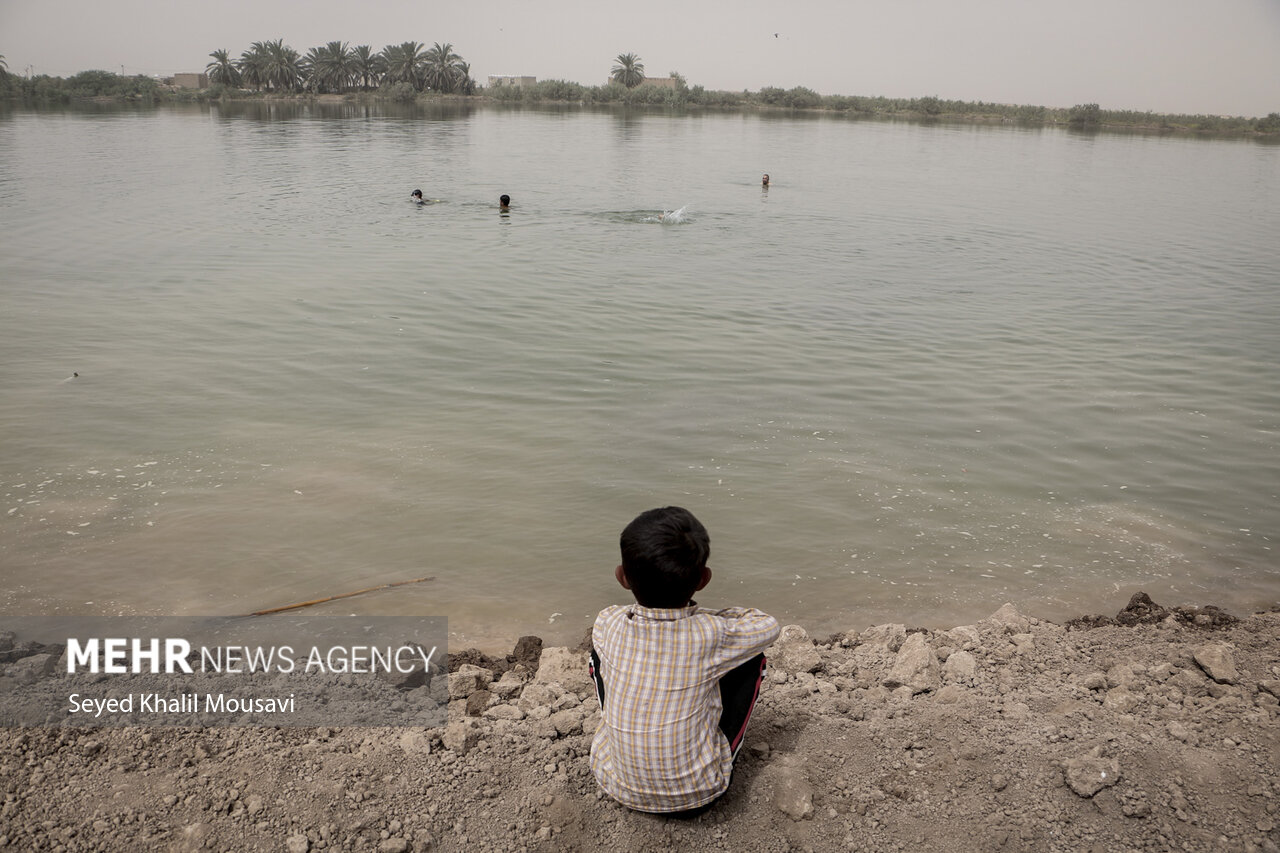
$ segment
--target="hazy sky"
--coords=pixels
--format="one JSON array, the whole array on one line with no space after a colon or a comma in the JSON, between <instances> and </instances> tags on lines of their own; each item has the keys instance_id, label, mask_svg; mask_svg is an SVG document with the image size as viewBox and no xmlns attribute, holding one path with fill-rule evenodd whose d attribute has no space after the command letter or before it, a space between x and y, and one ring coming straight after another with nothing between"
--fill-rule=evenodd
<instances>
[{"instance_id":1,"label":"hazy sky","mask_svg":"<svg viewBox=\"0 0 1280 853\"><path fill-rule=\"evenodd\" d=\"M380 48L405 41L450 42L483 84L489 74L519 74L597 84L605 81L616 54L634 51L652 77L678 70L691 83L714 89L809 86L823 94L922 96L1066 107L1095 101L1105 108L1260 116L1280 111L1280 0L793 0L653 0L628 4L583 0L292 0L0 0L0 51L11 70L65 76L88 68L161 75L203 70L213 49L226 48L236 57L254 41L282 38L301 53L335 39Z\"/></svg>"}]
</instances>

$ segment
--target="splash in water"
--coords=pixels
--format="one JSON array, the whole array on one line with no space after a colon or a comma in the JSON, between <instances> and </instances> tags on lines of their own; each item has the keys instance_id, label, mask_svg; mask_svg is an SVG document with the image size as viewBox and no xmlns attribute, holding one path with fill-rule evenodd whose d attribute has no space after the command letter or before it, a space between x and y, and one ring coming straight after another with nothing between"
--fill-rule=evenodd
<instances>
[{"instance_id":1,"label":"splash in water","mask_svg":"<svg viewBox=\"0 0 1280 853\"><path fill-rule=\"evenodd\" d=\"M676 210L664 210L657 214L647 214L641 217L638 221L652 224L673 225L686 224L693 220L688 214L687 205Z\"/></svg>"},{"instance_id":2,"label":"splash in water","mask_svg":"<svg viewBox=\"0 0 1280 853\"><path fill-rule=\"evenodd\" d=\"M657 221L665 225L672 225L685 224L691 220L687 212L687 205L673 211L668 211L664 210L658 217Z\"/></svg>"}]
</instances>

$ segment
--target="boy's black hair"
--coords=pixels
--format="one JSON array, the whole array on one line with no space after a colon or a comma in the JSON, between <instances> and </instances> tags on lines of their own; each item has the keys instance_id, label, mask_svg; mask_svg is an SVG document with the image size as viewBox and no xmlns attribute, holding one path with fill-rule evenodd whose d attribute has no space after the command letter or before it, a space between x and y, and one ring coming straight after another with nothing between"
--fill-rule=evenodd
<instances>
[{"instance_id":1,"label":"boy's black hair","mask_svg":"<svg viewBox=\"0 0 1280 853\"><path fill-rule=\"evenodd\" d=\"M688 604L700 581L710 553L709 536L706 529L686 508L671 506L646 511L633 520L622 532L620 542L623 571L637 602L642 606L658 608L680 608Z\"/></svg>"}]
</instances>

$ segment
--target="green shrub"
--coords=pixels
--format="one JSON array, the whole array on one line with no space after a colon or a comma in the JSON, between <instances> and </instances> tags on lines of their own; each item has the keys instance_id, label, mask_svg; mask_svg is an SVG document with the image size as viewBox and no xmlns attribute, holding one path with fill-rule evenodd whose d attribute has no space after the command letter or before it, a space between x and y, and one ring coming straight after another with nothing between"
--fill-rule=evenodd
<instances>
[{"instance_id":1,"label":"green shrub","mask_svg":"<svg viewBox=\"0 0 1280 853\"><path fill-rule=\"evenodd\" d=\"M401 81L393 84L386 88L386 93L389 98L398 102L411 102L415 100L418 93L415 87L410 83L405 81Z\"/></svg>"},{"instance_id":2,"label":"green shrub","mask_svg":"<svg viewBox=\"0 0 1280 853\"><path fill-rule=\"evenodd\" d=\"M912 106L913 110L929 116L934 116L939 115L942 111L942 105L939 99L935 96L927 96L914 100Z\"/></svg>"},{"instance_id":3,"label":"green shrub","mask_svg":"<svg viewBox=\"0 0 1280 853\"><path fill-rule=\"evenodd\" d=\"M785 101L788 106L798 109L812 109L821 105L822 98L816 91L802 86L798 86L786 91Z\"/></svg>"},{"instance_id":4,"label":"green shrub","mask_svg":"<svg viewBox=\"0 0 1280 853\"><path fill-rule=\"evenodd\" d=\"M505 85L490 87L485 90L485 95L489 98L495 101L507 103L520 102L524 97L524 87Z\"/></svg>"},{"instance_id":5,"label":"green shrub","mask_svg":"<svg viewBox=\"0 0 1280 853\"><path fill-rule=\"evenodd\" d=\"M780 106L785 105L787 94L783 89L775 87L763 87L758 92L756 97L760 103Z\"/></svg>"},{"instance_id":6,"label":"green shrub","mask_svg":"<svg viewBox=\"0 0 1280 853\"><path fill-rule=\"evenodd\" d=\"M555 79L537 82L531 90L528 97L538 100L565 101L575 102L584 100L587 88L575 82Z\"/></svg>"},{"instance_id":7,"label":"green shrub","mask_svg":"<svg viewBox=\"0 0 1280 853\"><path fill-rule=\"evenodd\" d=\"M1069 123L1073 125L1096 125L1100 123L1101 119L1101 110L1098 104L1093 103L1089 104L1081 104L1073 106L1070 110L1068 116Z\"/></svg>"}]
</instances>

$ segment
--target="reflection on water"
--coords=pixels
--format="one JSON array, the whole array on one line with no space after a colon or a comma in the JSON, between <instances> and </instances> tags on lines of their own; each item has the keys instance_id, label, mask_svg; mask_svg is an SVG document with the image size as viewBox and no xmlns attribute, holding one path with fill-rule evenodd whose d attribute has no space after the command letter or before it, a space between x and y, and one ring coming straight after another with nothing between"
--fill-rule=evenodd
<instances>
[{"instance_id":1,"label":"reflection on water","mask_svg":"<svg viewBox=\"0 0 1280 853\"><path fill-rule=\"evenodd\" d=\"M943 626L982 617L1009 599L1050 618L1118 609L1137 588L1163 602L1211 602L1244 612L1276 601L1280 406L1276 368L1279 149L1233 142L782 116L389 104L250 102L153 110L7 111L0 118L0 263L0 525L0 626L44 632L137 614L213 618L430 574L430 585L344 601L357 614L442 608L459 640L497 645L526 632L575 642L597 610L622 594L610 580L619 529L643 508L686 504L710 527L716 576L704 604L752 603L821 632L888 620ZM495 216L500 193L518 200L508 216ZM414 187L438 204L407 203Z\"/></svg>"},{"instance_id":2,"label":"reflection on water","mask_svg":"<svg viewBox=\"0 0 1280 853\"><path fill-rule=\"evenodd\" d=\"M341 121L357 121L363 119L454 122L464 121L476 113L478 107L464 102L447 102L429 103L382 101L366 103L351 101L330 101L251 100L247 101L218 101L203 105L179 107L173 109L207 110L210 115L222 119L272 122L289 121L339 121L337 125L328 129L339 134L348 128L341 126Z\"/></svg>"}]
</instances>

